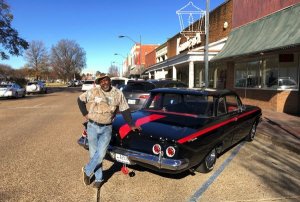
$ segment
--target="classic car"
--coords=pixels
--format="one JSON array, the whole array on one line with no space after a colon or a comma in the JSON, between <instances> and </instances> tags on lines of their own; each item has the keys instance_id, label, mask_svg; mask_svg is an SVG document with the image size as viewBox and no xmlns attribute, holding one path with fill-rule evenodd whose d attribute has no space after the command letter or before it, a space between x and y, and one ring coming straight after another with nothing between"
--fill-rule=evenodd
<instances>
[{"instance_id":1,"label":"classic car","mask_svg":"<svg viewBox=\"0 0 300 202\"><path fill-rule=\"evenodd\" d=\"M131 131L121 115L117 115L113 123L113 127L112 138L107 153L113 160L129 165L137 165L151 169L163 173L179 173L187 170L191 170L205 173L211 171L214 167L218 156L242 140L252 141L255 135L257 125L261 119L261 109L255 106L243 105L238 95L232 91L226 90L201 90L182 88L160 88L151 90L149 98L143 108L131 114L136 125L141 126L142 131Z\"/></svg>"}]
</instances>

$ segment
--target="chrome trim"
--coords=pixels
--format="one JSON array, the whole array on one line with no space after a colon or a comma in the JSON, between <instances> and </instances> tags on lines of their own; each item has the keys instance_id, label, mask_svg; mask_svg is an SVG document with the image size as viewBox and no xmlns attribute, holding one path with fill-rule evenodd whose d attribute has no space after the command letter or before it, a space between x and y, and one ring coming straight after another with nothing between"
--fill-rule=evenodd
<instances>
[{"instance_id":1,"label":"chrome trim","mask_svg":"<svg viewBox=\"0 0 300 202\"><path fill-rule=\"evenodd\" d=\"M107 152L110 156L111 158L115 160L115 155L116 153L121 154L127 156L129 160L131 165L137 164L141 163L148 164L157 168L160 169L172 170L173 171L182 170L187 168L189 164L189 160L185 159L171 159L165 158L160 155L156 155L148 154L141 152L131 150L118 147L114 147L110 145L109 146Z\"/></svg>"}]
</instances>

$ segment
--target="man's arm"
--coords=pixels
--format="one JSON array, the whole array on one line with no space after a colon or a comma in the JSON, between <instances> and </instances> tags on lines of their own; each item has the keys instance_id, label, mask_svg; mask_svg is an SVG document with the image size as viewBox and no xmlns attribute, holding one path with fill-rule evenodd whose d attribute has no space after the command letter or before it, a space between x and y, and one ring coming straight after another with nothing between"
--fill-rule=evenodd
<instances>
[{"instance_id":1,"label":"man's arm","mask_svg":"<svg viewBox=\"0 0 300 202\"><path fill-rule=\"evenodd\" d=\"M121 113L124 119L133 131L137 130L141 131L141 127L140 126L136 126L133 122L130 110L129 108L123 111L121 111Z\"/></svg>"},{"instance_id":2,"label":"man's arm","mask_svg":"<svg viewBox=\"0 0 300 202\"><path fill-rule=\"evenodd\" d=\"M77 102L80 110L83 116L87 116L88 112L87 108L86 107L86 103L81 100L80 99L78 96Z\"/></svg>"}]
</instances>

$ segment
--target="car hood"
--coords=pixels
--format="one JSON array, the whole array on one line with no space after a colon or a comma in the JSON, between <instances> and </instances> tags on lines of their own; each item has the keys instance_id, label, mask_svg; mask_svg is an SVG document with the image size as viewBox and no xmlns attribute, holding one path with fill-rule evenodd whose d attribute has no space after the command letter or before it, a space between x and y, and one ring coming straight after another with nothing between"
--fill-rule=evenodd
<instances>
[{"instance_id":1,"label":"car hood","mask_svg":"<svg viewBox=\"0 0 300 202\"><path fill-rule=\"evenodd\" d=\"M141 126L142 130L139 134L145 136L156 139L163 139L171 141L176 141L189 135L193 133L201 128L205 125L210 123L212 121L206 117L199 117L186 114L171 114L158 111L152 111L140 110L131 114L134 122L137 126ZM137 134L135 132L131 131L129 126L126 123L120 114L116 116L116 117L113 123L113 129L114 133L118 133L118 138L123 139L129 136Z\"/></svg>"}]
</instances>

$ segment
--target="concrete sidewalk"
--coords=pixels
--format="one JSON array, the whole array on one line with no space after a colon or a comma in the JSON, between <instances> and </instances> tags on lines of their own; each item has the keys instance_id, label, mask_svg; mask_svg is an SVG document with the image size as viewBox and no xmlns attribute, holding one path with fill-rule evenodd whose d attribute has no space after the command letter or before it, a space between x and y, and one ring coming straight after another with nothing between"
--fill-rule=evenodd
<instances>
[{"instance_id":1,"label":"concrete sidewalk","mask_svg":"<svg viewBox=\"0 0 300 202\"><path fill-rule=\"evenodd\" d=\"M300 116L293 116L285 113L281 113L277 112L262 110L262 122L258 126L257 131L260 138L266 139L273 144L279 146L286 148L287 150L295 152L296 154L300 154Z\"/></svg>"},{"instance_id":2,"label":"concrete sidewalk","mask_svg":"<svg viewBox=\"0 0 300 202\"><path fill-rule=\"evenodd\" d=\"M291 135L300 140L300 116L295 116L284 113L275 112L266 110L263 110L262 115L263 121L278 127L278 129L280 129Z\"/></svg>"}]
</instances>

